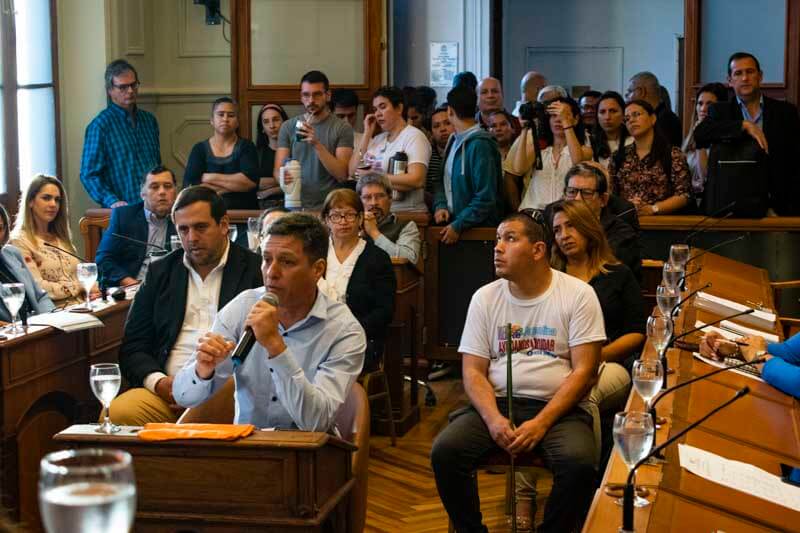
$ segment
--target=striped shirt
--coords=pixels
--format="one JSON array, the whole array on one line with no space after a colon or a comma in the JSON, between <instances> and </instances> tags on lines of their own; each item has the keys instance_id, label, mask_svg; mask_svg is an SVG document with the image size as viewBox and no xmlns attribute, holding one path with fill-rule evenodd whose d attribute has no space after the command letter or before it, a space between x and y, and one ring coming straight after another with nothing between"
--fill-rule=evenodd
<instances>
[{"instance_id":1,"label":"striped shirt","mask_svg":"<svg viewBox=\"0 0 800 533\"><path fill-rule=\"evenodd\" d=\"M443 161L438 149L432 145L431 155L427 170L426 183L425 190L431 194L435 194L437 183L441 183L442 179Z\"/></svg>"},{"instance_id":2,"label":"striped shirt","mask_svg":"<svg viewBox=\"0 0 800 533\"><path fill-rule=\"evenodd\" d=\"M137 107L133 119L126 110L112 103L95 117L86 129L81 166L80 179L89 195L103 207L109 207L116 202L123 201L131 204L141 201L140 188L146 172L161 162L158 125L155 116Z\"/></svg>"}]
</instances>

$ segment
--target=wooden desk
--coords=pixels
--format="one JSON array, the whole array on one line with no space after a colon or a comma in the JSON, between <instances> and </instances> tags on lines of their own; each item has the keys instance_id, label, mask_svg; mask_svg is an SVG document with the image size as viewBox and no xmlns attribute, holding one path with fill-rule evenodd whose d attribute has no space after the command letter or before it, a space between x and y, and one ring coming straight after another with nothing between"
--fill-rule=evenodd
<instances>
[{"instance_id":1,"label":"wooden desk","mask_svg":"<svg viewBox=\"0 0 800 533\"><path fill-rule=\"evenodd\" d=\"M130 302L124 301L96 313L107 327L67 333L48 327L32 326L27 334L15 337L0 343L0 426L2 433L0 440L0 488L2 492L2 505L11 510L15 517L29 524L39 524L37 486L40 458L55 449L51 440L54 434L77 422L95 420L101 408L89 387L89 365L99 362L116 362L124 324Z\"/></svg>"},{"instance_id":2,"label":"wooden desk","mask_svg":"<svg viewBox=\"0 0 800 533\"><path fill-rule=\"evenodd\" d=\"M657 433L657 441L661 442L727 399L745 385L751 386L751 394L722 411L682 438L681 442L695 446L727 458L752 464L775 474L779 472L778 462L800 463L800 402L767 385L729 371L693 384L677 391L658 404L659 415L669 417L669 423ZM800 531L800 513L705 480L680 468L676 446L672 446L666 452L668 463L662 467L642 466L637 475L638 481L645 484L653 483L652 505L635 511L635 523L638 532L689 531ZM773 305L768 276L765 271L712 254L707 254L697 260L703 271L690 284L692 289L711 281L714 285L707 292L739 302L760 301L769 306ZM628 470L615 452L603 477L601 489L597 491L584 528L585 532L616 532L621 523L621 509L602 490L608 482L621 482ZM693 358L692 353L670 350L671 366L679 370L668 379L670 385L710 372L712 367ZM708 322L720 317L689 307L675 323L682 330L691 329L697 319ZM640 410L643 403L633 391L626 408ZM654 357L652 348L649 342L644 357ZM773 333L780 334L777 324Z\"/></svg>"},{"instance_id":3,"label":"wooden desk","mask_svg":"<svg viewBox=\"0 0 800 533\"><path fill-rule=\"evenodd\" d=\"M79 426L60 433L53 438L58 448L93 447L110 447L128 451L133 457L137 489L137 508L135 526L137 532L179 532L183 531L224 532L294 532L347 531L347 496L354 483L351 467L351 454L356 448L351 444L324 433L289 431L258 431L249 437L235 442L192 440L150 442L140 441L130 427L115 435L101 435Z\"/></svg>"}]
</instances>

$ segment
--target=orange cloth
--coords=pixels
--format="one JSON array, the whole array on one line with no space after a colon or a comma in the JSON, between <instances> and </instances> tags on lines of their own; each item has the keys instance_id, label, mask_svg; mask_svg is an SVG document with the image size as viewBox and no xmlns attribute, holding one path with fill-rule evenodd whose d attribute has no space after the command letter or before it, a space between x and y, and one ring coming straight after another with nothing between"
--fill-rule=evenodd
<instances>
[{"instance_id":1,"label":"orange cloth","mask_svg":"<svg viewBox=\"0 0 800 533\"><path fill-rule=\"evenodd\" d=\"M254 432L255 428L252 424L205 424L201 423L185 424L159 423L148 423L138 433L138 437L143 440L152 441L195 439L225 440L230 441L249 436Z\"/></svg>"}]
</instances>

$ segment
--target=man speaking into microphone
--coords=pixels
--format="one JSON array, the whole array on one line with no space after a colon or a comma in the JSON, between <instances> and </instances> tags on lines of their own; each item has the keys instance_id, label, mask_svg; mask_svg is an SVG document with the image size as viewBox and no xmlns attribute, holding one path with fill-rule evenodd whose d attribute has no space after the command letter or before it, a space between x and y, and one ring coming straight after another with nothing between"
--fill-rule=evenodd
<instances>
[{"instance_id":1,"label":"man speaking into microphone","mask_svg":"<svg viewBox=\"0 0 800 533\"><path fill-rule=\"evenodd\" d=\"M366 339L363 329L346 305L333 301L317 290L317 283L326 271L328 234L321 222L311 215L295 213L284 216L271 224L262 242L262 262L263 288L244 291L219 312L210 331L201 338L193 355L175 378L172 391L176 402L186 407L194 407L204 402L233 375L235 382L235 423L253 423L258 427L296 428L313 431L327 431L332 427L336 413L344 402L363 365ZM246 334L256 338L251 351L232 357L236 344ZM278 307L263 299L267 292L274 296Z\"/></svg>"}]
</instances>

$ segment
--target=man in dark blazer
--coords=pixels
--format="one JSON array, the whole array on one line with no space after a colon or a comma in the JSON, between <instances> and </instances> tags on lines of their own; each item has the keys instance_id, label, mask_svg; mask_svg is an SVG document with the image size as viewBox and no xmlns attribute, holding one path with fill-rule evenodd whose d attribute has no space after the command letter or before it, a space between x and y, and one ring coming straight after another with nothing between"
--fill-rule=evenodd
<instances>
[{"instance_id":1,"label":"man in dark blazer","mask_svg":"<svg viewBox=\"0 0 800 533\"><path fill-rule=\"evenodd\" d=\"M217 312L242 291L263 286L260 256L227 240L229 224L224 203L219 195L206 186L195 186L183 190L178 196L172 211L172 217L183 247L152 263L134 300L126 322L119 358L121 371L131 389L114 400L110 410L112 421L117 424L140 425L149 422L175 422L180 411L172 395L172 379L191 356L200 337L210 329Z\"/></svg>"},{"instance_id":2,"label":"man in dark blazer","mask_svg":"<svg viewBox=\"0 0 800 533\"><path fill-rule=\"evenodd\" d=\"M796 200L800 191L800 180L793 159L800 148L800 119L797 108L790 103L773 99L763 95L760 88L763 76L758 60L751 53L737 52L731 56L728 62L728 82L736 96L729 102L716 103L710 107L708 117L697 125L694 133L698 149L711 146L708 165L709 181L713 180L714 170L718 165L719 157L713 144L741 142L743 149L753 153L759 148L766 152L766 171L768 178L769 205L779 216L800 216L800 203ZM710 182L706 187L707 192L710 187Z\"/></svg>"},{"instance_id":3,"label":"man in dark blazer","mask_svg":"<svg viewBox=\"0 0 800 533\"><path fill-rule=\"evenodd\" d=\"M175 235L175 229L169 215L176 198L176 179L174 173L166 167L158 166L149 171L145 178L141 191L142 203L119 207L112 210L111 219L98 247L95 260L98 266L99 276L105 285L129 285L143 280L150 262L152 253L168 250L171 235Z\"/></svg>"}]
</instances>

